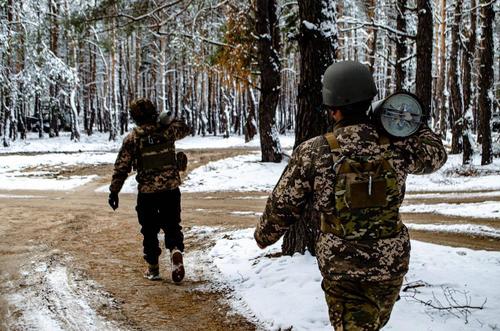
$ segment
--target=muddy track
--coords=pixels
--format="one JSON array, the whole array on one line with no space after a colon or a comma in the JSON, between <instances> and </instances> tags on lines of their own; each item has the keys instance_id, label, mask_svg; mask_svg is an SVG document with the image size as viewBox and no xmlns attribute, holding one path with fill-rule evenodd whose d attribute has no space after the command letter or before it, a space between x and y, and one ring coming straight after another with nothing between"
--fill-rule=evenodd
<instances>
[{"instance_id":1,"label":"muddy track","mask_svg":"<svg viewBox=\"0 0 500 331\"><path fill-rule=\"evenodd\" d=\"M39 297L44 298L47 307L52 307L54 318L72 330L73 315L58 314L57 301L63 294L51 288L50 275L59 275L63 285L72 283L71 292L82 299L106 321L112 323L110 328L141 330L255 330L257 326L242 316L232 313L225 301L226 293L211 290L211 284L205 273L209 267L193 255L211 246L211 239L190 231L193 227L206 226L228 229L253 227L266 202L267 192L241 192L183 193L182 216L186 234L186 259L187 277L182 285L172 284L167 258L162 253L161 264L162 280L156 283L142 279L143 268L141 237L135 211L135 194L120 194L120 208L114 213L107 204L107 194L95 193L94 189L109 182L112 166L104 165L95 167L78 167L64 170L71 175L84 175L97 174L102 177L72 192L42 191L0 191L4 195L32 195L31 199L8 197L0 198L0 291L0 329L27 329L21 308L12 304L11 296L28 287L26 294L36 303ZM411 231L412 238L447 245L500 251L500 240L483 237L419 231ZM469 223L486 225L499 228L498 220L468 219L427 214L404 214L403 220L414 223L442 223L446 224ZM249 152L248 149L189 151L190 169L214 160ZM411 203L422 203L423 199L412 199ZM432 203L449 202L438 199L432 199ZM83 304L75 308L75 312L85 308ZM89 323L106 323L98 319ZM198 265L188 263L195 260L200 261ZM39 265L45 265L47 269L38 269ZM492 200L486 197L481 201Z\"/></svg>"}]
</instances>

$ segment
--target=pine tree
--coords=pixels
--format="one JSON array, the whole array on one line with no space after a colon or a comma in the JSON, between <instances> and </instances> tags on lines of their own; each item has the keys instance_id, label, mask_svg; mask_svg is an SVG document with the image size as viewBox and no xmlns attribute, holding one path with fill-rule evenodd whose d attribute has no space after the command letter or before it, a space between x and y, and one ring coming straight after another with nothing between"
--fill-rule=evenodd
<instances>
[{"instance_id":1,"label":"pine tree","mask_svg":"<svg viewBox=\"0 0 500 331\"><path fill-rule=\"evenodd\" d=\"M486 0L481 0L481 7L482 35L480 45L480 52L479 89L479 97L478 101L479 105L480 123L479 128L481 132L482 155L481 160L482 166L493 163L491 129L490 123L494 98L493 85L493 80L494 76L493 69L493 31L492 27L495 14L493 8L493 2Z\"/></svg>"},{"instance_id":2,"label":"pine tree","mask_svg":"<svg viewBox=\"0 0 500 331\"><path fill-rule=\"evenodd\" d=\"M299 11L300 33L299 39L300 61L300 76L298 100L298 108L296 128L295 148L301 143L326 131L327 127L327 118L319 112L322 101L322 84L321 80L325 70L333 62L337 43L337 33L335 8L336 4L332 1L299 0ZM296 252L304 253L307 248L314 255L314 247L320 224L310 224L312 210L308 208L300 221L291 226L284 236L282 248L284 254L291 255Z\"/></svg>"},{"instance_id":3,"label":"pine tree","mask_svg":"<svg viewBox=\"0 0 500 331\"><path fill-rule=\"evenodd\" d=\"M461 23L461 15L460 11L462 7L462 0L457 0L455 3L455 7L451 30L451 47L448 70L448 85L450 93L449 100L450 108L450 124L452 131L452 139L451 154L457 154L463 151L461 139L463 134L463 122L462 96L459 84L458 66L459 48L459 31Z\"/></svg>"},{"instance_id":4,"label":"pine tree","mask_svg":"<svg viewBox=\"0 0 500 331\"><path fill-rule=\"evenodd\" d=\"M262 158L262 162L280 162L282 158L281 150L275 121L276 113L280 91L281 68L280 59L280 33L278 25L277 10L277 5L276 0L257 0L256 25L256 30L258 34L258 56L260 71L260 78L261 86L260 90L259 115L259 124Z\"/></svg>"}]
</instances>

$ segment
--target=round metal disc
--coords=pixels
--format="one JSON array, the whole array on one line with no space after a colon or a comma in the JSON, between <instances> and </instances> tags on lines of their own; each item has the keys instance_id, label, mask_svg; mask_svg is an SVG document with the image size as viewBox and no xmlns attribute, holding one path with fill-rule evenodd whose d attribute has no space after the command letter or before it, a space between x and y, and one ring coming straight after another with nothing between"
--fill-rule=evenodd
<instances>
[{"instance_id":1,"label":"round metal disc","mask_svg":"<svg viewBox=\"0 0 500 331\"><path fill-rule=\"evenodd\" d=\"M390 134L397 137L406 137L411 135L419 129L423 119L423 110L419 101L411 95L406 93L396 93L386 99L381 106L380 119L383 128Z\"/></svg>"}]
</instances>

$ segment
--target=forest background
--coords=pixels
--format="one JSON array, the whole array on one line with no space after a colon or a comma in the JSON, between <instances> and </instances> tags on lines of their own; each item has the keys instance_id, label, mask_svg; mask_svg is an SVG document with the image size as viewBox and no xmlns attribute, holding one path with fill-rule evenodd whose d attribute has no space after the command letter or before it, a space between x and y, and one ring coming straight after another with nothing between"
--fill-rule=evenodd
<instances>
[{"instance_id":1,"label":"forest background","mask_svg":"<svg viewBox=\"0 0 500 331\"><path fill-rule=\"evenodd\" d=\"M37 132L40 138L56 137L63 130L71 131L71 139L78 140L82 134L91 135L96 131L109 133L109 139L114 140L129 130L128 104L134 98L145 97L154 100L160 110L170 110L186 119L194 135L244 135L247 142L260 132L262 160L278 162L283 158L277 134L295 131L295 145L326 130L326 121L321 110L321 77L327 66L337 60L356 60L367 64L373 72L380 98L403 89L415 93L430 111L430 125L450 143L451 153L463 153L463 163L468 165L475 150L481 152L483 165L500 155L498 132L500 125L500 46L499 1L491 0L341 0L337 1L315 0L156 0L139 1L127 0L0 0L0 138L5 148L18 139L26 139L28 132Z\"/></svg>"}]
</instances>

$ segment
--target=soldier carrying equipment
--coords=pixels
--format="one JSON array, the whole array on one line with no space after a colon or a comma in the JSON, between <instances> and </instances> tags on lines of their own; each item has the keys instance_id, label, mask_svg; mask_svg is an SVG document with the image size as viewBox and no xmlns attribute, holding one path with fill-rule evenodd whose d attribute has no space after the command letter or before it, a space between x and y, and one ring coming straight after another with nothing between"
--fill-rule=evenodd
<instances>
[{"instance_id":1,"label":"soldier carrying equipment","mask_svg":"<svg viewBox=\"0 0 500 331\"><path fill-rule=\"evenodd\" d=\"M263 248L276 242L293 224L306 215L310 215L311 228L316 224L321 224L315 247L318 265L323 277L322 286L328 306L330 321L336 330L380 330L388 321L409 265L410 245L408 230L401 221L399 208L404 198L405 182L408 174L426 174L437 170L447 161L446 153L440 138L424 124L418 126L412 135L403 121L413 121L413 112L398 108L391 101L387 114L387 119L394 117L403 130L397 127L395 133L403 133L397 139L386 135L367 114L372 100L378 92L368 67L352 60L332 64L325 72L323 82L323 102L335 124L331 133L313 138L300 144L295 150L287 166L267 202L265 210L255 230L254 237L259 247Z\"/></svg>"},{"instance_id":2,"label":"soldier carrying equipment","mask_svg":"<svg viewBox=\"0 0 500 331\"><path fill-rule=\"evenodd\" d=\"M382 100L380 100L372 104L369 112L371 117L381 130L394 137L407 137L417 132L420 127L426 120L428 116L424 111L424 109L421 103L416 96L411 93L402 91L393 94Z\"/></svg>"},{"instance_id":3,"label":"soldier carrying equipment","mask_svg":"<svg viewBox=\"0 0 500 331\"><path fill-rule=\"evenodd\" d=\"M158 235L161 229L165 235L165 246L171 253L171 263L172 281L179 282L184 278L184 269L182 255L184 248L184 237L182 231L180 214L181 210L181 194L179 188L181 182L179 171L185 171L187 164L187 156L182 152L175 153L175 141L183 138L190 133L190 129L182 120L176 119L168 115L165 123L164 115L159 118L156 108L150 100L140 99L132 102L130 106L130 113L137 126L133 131L126 136L120 149L115 163L113 176L110 187L109 204L114 209L118 208L118 194L133 167L137 172L138 192L136 209L144 238L143 245L144 258L147 264L147 268L144 274L145 278L152 280L160 279L159 258L161 251L158 240Z\"/></svg>"}]
</instances>

